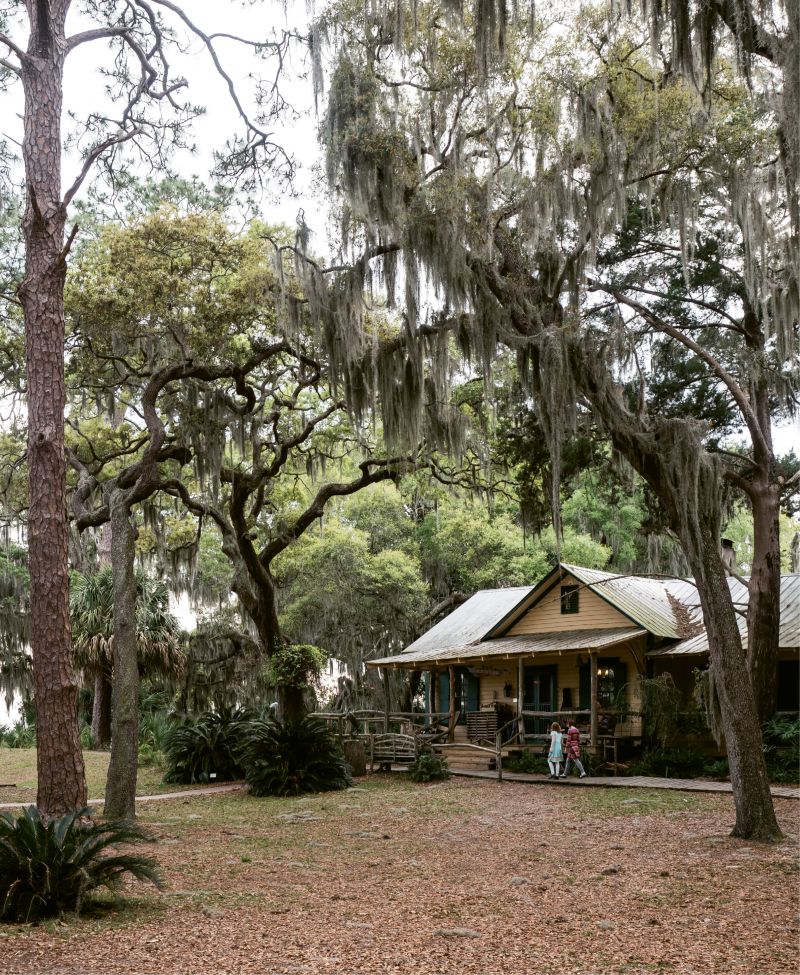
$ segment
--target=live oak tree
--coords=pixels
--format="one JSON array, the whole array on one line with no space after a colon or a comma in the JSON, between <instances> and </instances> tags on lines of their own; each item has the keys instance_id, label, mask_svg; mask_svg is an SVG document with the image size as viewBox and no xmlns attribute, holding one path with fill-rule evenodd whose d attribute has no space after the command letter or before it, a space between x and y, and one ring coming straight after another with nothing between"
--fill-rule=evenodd
<instances>
[{"instance_id":1,"label":"live oak tree","mask_svg":"<svg viewBox=\"0 0 800 975\"><path fill-rule=\"evenodd\" d=\"M208 34L193 22L180 4L167 0L136 0L130 3L60 0L11 0L0 15L0 95L14 82L22 86L24 101L21 143L25 182L25 207L22 223L25 251L25 274L19 293L25 316L28 428L28 463L30 502L27 518L33 614L31 629L38 721L38 804L44 815L57 815L85 804L86 788L75 715L76 685L70 658L63 414L65 402L63 358L64 334L63 290L67 259L77 228L64 235L69 206L99 164L110 174L121 166L124 150L139 151L158 166L164 163L170 144L181 143L183 129L200 110L184 99L187 82L171 73L170 58L179 48L181 32L200 43L229 92L244 135L230 143L223 159L226 169L238 174L256 161L265 161L271 171L290 162L285 152L271 138L268 121L282 106L276 85L263 86L264 107L251 113L237 95L219 52L220 42L235 38L230 34ZM105 103L78 113L70 130L62 130L65 64L70 57L79 57L87 44L107 45ZM291 36L286 32L271 40L245 41L252 49L282 62ZM63 144L68 141L77 148L74 176L62 185ZM81 13L86 28L67 35L69 13Z\"/></svg>"},{"instance_id":2,"label":"live oak tree","mask_svg":"<svg viewBox=\"0 0 800 975\"><path fill-rule=\"evenodd\" d=\"M70 381L73 386L70 461L79 476L69 498L78 530L111 524L111 564L114 598L112 741L105 809L108 816L131 817L134 813L138 736L139 670L137 656L134 510L150 501L193 458L193 452L175 428L176 396L186 393L191 408L191 383L224 380L240 389L248 372L284 347L278 342L261 341L254 333L263 309L262 290L253 261L252 241L235 241L219 217L190 216L182 217L162 211L124 230L110 225L84 253L68 285L67 304L70 315ZM117 403L118 421L111 429L102 425L109 397Z\"/></svg>"},{"instance_id":3,"label":"live oak tree","mask_svg":"<svg viewBox=\"0 0 800 975\"><path fill-rule=\"evenodd\" d=\"M330 349L353 389L376 384L375 373L347 349L358 349L364 284L383 283L390 302L401 282L409 351L404 367L412 375L422 347L447 349L445 334L489 372L495 349L502 343L518 351L521 376L527 376L549 444L557 485L561 443L574 427L575 407L588 407L618 450L656 493L698 584L734 785L737 834L769 840L778 834L761 752L756 701L719 552L721 501L728 468L722 455L706 448L705 429L695 419L648 412L646 396L636 392L637 373L646 387L640 346L621 312L609 328L587 290L607 283L596 272L597 254L608 235L623 226L631 197L641 194L688 270L706 215L716 207L743 268L740 278L754 319L754 344L742 343L748 383L782 384L783 364L794 348L798 304L797 265L791 262L786 219L792 200L780 172L770 105L737 87L727 64L720 60L704 98L650 54L644 36L616 27L604 7L585 13L567 42L562 27L516 28L501 18L475 17L477 41L458 17L434 4L416 4L413 20L395 16L400 5L378 3L357 11L344 3L321 25L336 52L323 128L330 184L339 191L345 283L323 289L322 275L306 265L325 297L330 329L348 340ZM749 403L750 393L696 343L688 346L702 361L723 395L732 398L770 470L769 417ZM422 315L422 282L439 293L439 303ZM764 343L775 349L777 368L761 366ZM684 345L666 320L647 324ZM745 142L757 118L765 138ZM410 394L402 405L408 423L415 405ZM613 301L630 308L631 297L617 292ZM441 355L438 381L445 383L446 356ZM759 591L752 591L752 611L758 615ZM384 373L376 379L382 389L393 381ZM477 5L481 16L501 7ZM734 105L746 122L728 115ZM633 397L624 388L633 375ZM731 311L720 305L718 319Z\"/></svg>"},{"instance_id":4,"label":"live oak tree","mask_svg":"<svg viewBox=\"0 0 800 975\"><path fill-rule=\"evenodd\" d=\"M297 541L321 517L328 500L398 476L410 461L371 455L366 429L358 429L325 378L326 363L317 350L313 321L277 318L278 273L273 266L274 240L282 235L255 224L247 234L234 235L219 216L161 211L126 228L109 227L82 258L69 287L73 379L83 396L82 411L87 418L114 388L128 415L128 423L117 432L118 447L100 458L88 443L74 460L82 473L72 499L79 526L97 525L113 514L115 505L129 514L116 529L123 538L133 503L147 505L154 493L170 494L203 522L213 524L232 567L232 587L247 623L239 641L259 647L263 660L281 655L285 642L278 620L272 561ZM293 716L303 706L299 687L278 686L282 713ZM338 481L322 473L345 464ZM107 459L123 467L104 471Z\"/></svg>"}]
</instances>

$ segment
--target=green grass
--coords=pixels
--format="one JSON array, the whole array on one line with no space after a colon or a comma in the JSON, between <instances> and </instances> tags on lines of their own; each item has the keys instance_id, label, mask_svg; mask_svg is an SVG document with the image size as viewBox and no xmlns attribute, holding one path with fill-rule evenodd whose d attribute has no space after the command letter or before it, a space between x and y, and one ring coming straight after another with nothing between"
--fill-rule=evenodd
<instances>
[{"instance_id":1,"label":"green grass","mask_svg":"<svg viewBox=\"0 0 800 975\"><path fill-rule=\"evenodd\" d=\"M631 788L615 788L611 789L583 789L575 798L575 809L584 815L621 816L679 813L697 809L701 804L703 796L666 790Z\"/></svg>"},{"instance_id":2,"label":"green grass","mask_svg":"<svg viewBox=\"0 0 800 975\"><path fill-rule=\"evenodd\" d=\"M0 802L35 802L37 778L36 767L36 752L35 748L23 749L11 749L0 745L0 785L13 783L17 788L0 788ZM100 798L104 795L109 753L104 751L83 751L86 770L88 794L90 799ZM155 767L139 767L136 792L141 795L182 790L189 787L171 785L163 783L163 771Z\"/></svg>"}]
</instances>

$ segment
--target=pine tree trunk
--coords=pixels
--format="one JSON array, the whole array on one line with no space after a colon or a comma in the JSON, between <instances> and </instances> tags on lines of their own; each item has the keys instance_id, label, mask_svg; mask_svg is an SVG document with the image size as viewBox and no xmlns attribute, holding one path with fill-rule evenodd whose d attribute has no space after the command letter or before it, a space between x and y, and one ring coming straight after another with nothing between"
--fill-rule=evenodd
<instances>
[{"instance_id":1,"label":"pine tree trunk","mask_svg":"<svg viewBox=\"0 0 800 975\"><path fill-rule=\"evenodd\" d=\"M93 748L107 748L111 741L111 711L112 675L110 671L103 670L95 677L95 693L93 705L92 728ZM111 522L105 522L102 527L100 539L97 548L97 557L100 568L111 564L112 540Z\"/></svg>"},{"instance_id":2,"label":"pine tree trunk","mask_svg":"<svg viewBox=\"0 0 800 975\"><path fill-rule=\"evenodd\" d=\"M107 673L103 671L97 674L95 678L91 733L92 737L92 748L97 749L106 749L111 742L111 701L112 685Z\"/></svg>"},{"instance_id":3,"label":"pine tree trunk","mask_svg":"<svg viewBox=\"0 0 800 975\"><path fill-rule=\"evenodd\" d=\"M48 6L37 4L38 17L32 17L29 49L21 67L26 107L23 149L27 193L23 229L26 251L25 279L20 289L25 321L28 424L28 454L29 502L28 527L31 615L31 633L37 726L38 807L44 816L55 817L86 804L85 774L77 721L77 684L73 667L68 598L68 529L65 499L66 471L64 443L64 284L66 267L63 255L65 214L61 202L61 121L63 74L63 25L52 25Z\"/></svg>"},{"instance_id":4,"label":"pine tree trunk","mask_svg":"<svg viewBox=\"0 0 800 975\"><path fill-rule=\"evenodd\" d=\"M136 589L134 569L134 533L129 507L122 491L114 490L110 500L112 535L112 563L114 598L114 671L112 697L112 731L111 754L107 778L104 816L115 819L133 819L135 815L135 803L138 757L139 715L138 703L139 685L136 622Z\"/></svg>"}]
</instances>

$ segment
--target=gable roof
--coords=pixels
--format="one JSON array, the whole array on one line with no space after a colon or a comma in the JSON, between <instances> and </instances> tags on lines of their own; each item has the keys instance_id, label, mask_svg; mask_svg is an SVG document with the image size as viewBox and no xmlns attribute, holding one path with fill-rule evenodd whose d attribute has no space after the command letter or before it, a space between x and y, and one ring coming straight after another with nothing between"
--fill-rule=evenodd
<instances>
[{"instance_id":1,"label":"gable roof","mask_svg":"<svg viewBox=\"0 0 800 975\"><path fill-rule=\"evenodd\" d=\"M487 636L499 636L525 613L530 611L564 573L569 574L629 619L632 626L643 628L658 637L679 639L682 634L665 582L683 583L683 580L663 580L631 575L624 575L560 563L543 579L495 625ZM696 597L696 590L690 585L690 590Z\"/></svg>"},{"instance_id":2,"label":"gable roof","mask_svg":"<svg viewBox=\"0 0 800 975\"><path fill-rule=\"evenodd\" d=\"M686 623L702 625L702 614L696 586L692 580L676 578L659 579L614 573L561 563L535 586L479 591L405 649L401 654L369 661L370 665L410 666L421 662L449 661L486 656L515 656L574 649L600 648L649 633L672 642L668 646L648 651L648 656L699 654L708 653L708 641L704 630L695 636L684 638ZM570 575L629 619L631 627L600 630L564 631L512 638L505 635L518 619L534 607L565 573ZM783 649L800 647L800 574L782 575L780 645ZM736 606L747 606L749 593L745 584L729 576L728 583ZM738 618L746 648L746 623L743 617Z\"/></svg>"},{"instance_id":3,"label":"gable roof","mask_svg":"<svg viewBox=\"0 0 800 975\"><path fill-rule=\"evenodd\" d=\"M433 650L438 652L464 646L480 640L526 596L531 592L534 586L484 590L479 591L402 651L402 655L411 654L415 655Z\"/></svg>"}]
</instances>

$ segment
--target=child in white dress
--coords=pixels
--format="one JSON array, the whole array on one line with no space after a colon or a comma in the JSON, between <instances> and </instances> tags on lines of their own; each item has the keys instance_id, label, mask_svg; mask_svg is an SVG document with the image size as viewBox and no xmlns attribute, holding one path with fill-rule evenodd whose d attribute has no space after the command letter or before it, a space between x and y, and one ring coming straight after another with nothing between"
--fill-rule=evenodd
<instances>
[{"instance_id":1,"label":"child in white dress","mask_svg":"<svg viewBox=\"0 0 800 975\"><path fill-rule=\"evenodd\" d=\"M557 722L553 722L551 726L550 739L550 744L548 756L548 763L550 770L550 779L558 778L563 757L563 749L562 734L560 726Z\"/></svg>"}]
</instances>

